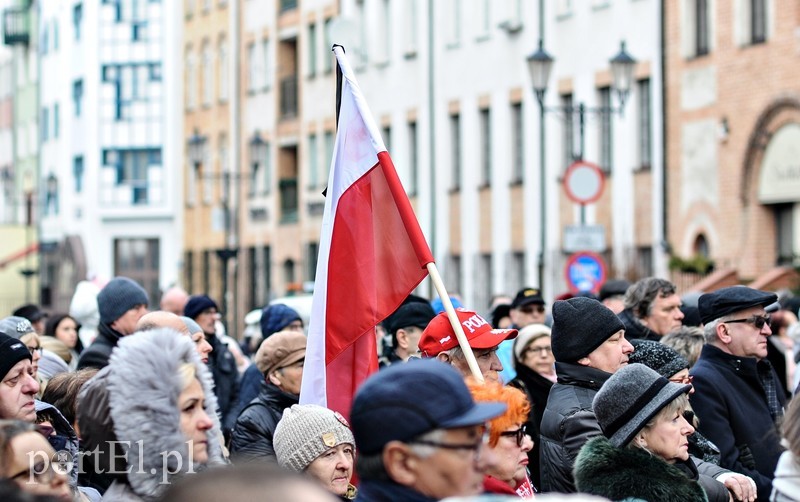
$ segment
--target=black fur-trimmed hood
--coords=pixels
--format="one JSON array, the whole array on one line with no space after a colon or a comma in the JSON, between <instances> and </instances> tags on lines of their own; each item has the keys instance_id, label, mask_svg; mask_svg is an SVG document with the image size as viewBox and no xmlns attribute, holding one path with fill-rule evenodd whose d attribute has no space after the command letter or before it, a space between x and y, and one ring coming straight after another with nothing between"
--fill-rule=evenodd
<instances>
[{"instance_id":1,"label":"black fur-trimmed hood","mask_svg":"<svg viewBox=\"0 0 800 502\"><path fill-rule=\"evenodd\" d=\"M178 408L178 398L183 388L178 368L185 363L193 364L205 395L205 410L215 425L208 431L208 466L225 463L220 442L221 435L211 374L200 360L190 339L170 329L160 329L123 337L110 357L108 380L109 404L116 440L130 443L127 459L128 471L127 480L132 490L144 500L151 500L159 496L177 476L203 468L185 461L189 458L189 449L180 427L180 412ZM178 455L166 455L168 472L164 471L164 452L174 452Z\"/></svg>"},{"instance_id":2,"label":"black fur-trimmed hood","mask_svg":"<svg viewBox=\"0 0 800 502\"><path fill-rule=\"evenodd\" d=\"M592 439L582 448L576 459L574 470L575 480L578 491L608 498L615 501L631 498L637 498L652 502L707 502L707 497L702 487L695 481L689 478L677 468L643 450L613 447L606 437L601 436Z\"/></svg>"}]
</instances>

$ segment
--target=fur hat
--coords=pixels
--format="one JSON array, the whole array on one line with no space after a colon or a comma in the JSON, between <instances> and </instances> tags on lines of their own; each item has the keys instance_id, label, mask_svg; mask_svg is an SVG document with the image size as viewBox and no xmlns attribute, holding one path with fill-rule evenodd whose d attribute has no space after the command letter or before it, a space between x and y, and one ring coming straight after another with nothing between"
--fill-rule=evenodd
<instances>
[{"instance_id":1,"label":"fur hat","mask_svg":"<svg viewBox=\"0 0 800 502\"><path fill-rule=\"evenodd\" d=\"M191 295L184 308L184 316L195 319L206 309L212 308L219 310L217 303L207 295Z\"/></svg>"},{"instance_id":2,"label":"fur hat","mask_svg":"<svg viewBox=\"0 0 800 502\"><path fill-rule=\"evenodd\" d=\"M632 441L636 434L643 429L656 414L681 394L690 392L691 385L684 385L671 382L643 364L628 364L612 375L597 393L593 401L593 410L605 435L614 446L623 447Z\"/></svg>"},{"instance_id":3,"label":"fur hat","mask_svg":"<svg viewBox=\"0 0 800 502\"><path fill-rule=\"evenodd\" d=\"M97 302L100 315L100 322L109 325L121 317L129 310L140 305L148 305L148 296L146 291L137 283L129 278L120 276L113 279L101 290L97 297Z\"/></svg>"},{"instance_id":4,"label":"fur hat","mask_svg":"<svg viewBox=\"0 0 800 502\"><path fill-rule=\"evenodd\" d=\"M20 361L25 359L32 360L32 356L29 350L22 342L3 333L0 333L0 379L3 379L14 366Z\"/></svg>"},{"instance_id":5,"label":"fur hat","mask_svg":"<svg viewBox=\"0 0 800 502\"><path fill-rule=\"evenodd\" d=\"M590 298L582 297L575 297L568 300L558 301L553 304L552 348L555 359L559 362L573 363L586 356L597 348L618 331L626 329L619 318L607 307L598 301Z\"/></svg>"},{"instance_id":6,"label":"fur hat","mask_svg":"<svg viewBox=\"0 0 800 502\"><path fill-rule=\"evenodd\" d=\"M339 413L317 405L307 404L303 405L294 405L284 410L283 416L275 428L273 443L278 462L283 467L300 472L304 471L310 463L328 450L342 444L349 444L355 447L355 440L348 424L344 417Z\"/></svg>"},{"instance_id":7,"label":"fur hat","mask_svg":"<svg viewBox=\"0 0 800 502\"><path fill-rule=\"evenodd\" d=\"M641 363L654 370L662 376L668 379L680 371L689 367L688 361L675 350L659 342L648 340L634 340L630 343L634 346L634 352L629 355L629 363Z\"/></svg>"}]
</instances>

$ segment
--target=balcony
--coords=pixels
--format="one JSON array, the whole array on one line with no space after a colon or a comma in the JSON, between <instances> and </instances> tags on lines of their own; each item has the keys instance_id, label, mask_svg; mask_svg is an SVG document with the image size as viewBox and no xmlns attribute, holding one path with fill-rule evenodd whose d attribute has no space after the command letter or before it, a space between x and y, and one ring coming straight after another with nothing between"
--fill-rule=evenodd
<instances>
[{"instance_id":1,"label":"balcony","mask_svg":"<svg viewBox=\"0 0 800 502\"><path fill-rule=\"evenodd\" d=\"M280 115L281 119L291 119L296 117L298 112L298 80L296 75L285 77L280 80Z\"/></svg>"},{"instance_id":2,"label":"balcony","mask_svg":"<svg viewBox=\"0 0 800 502\"><path fill-rule=\"evenodd\" d=\"M3 12L4 45L18 45L16 44L28 45L30 40L30 22L29 9L25 7L17 7L13 8L6 8Z\"/></svg>"}]
</instances>

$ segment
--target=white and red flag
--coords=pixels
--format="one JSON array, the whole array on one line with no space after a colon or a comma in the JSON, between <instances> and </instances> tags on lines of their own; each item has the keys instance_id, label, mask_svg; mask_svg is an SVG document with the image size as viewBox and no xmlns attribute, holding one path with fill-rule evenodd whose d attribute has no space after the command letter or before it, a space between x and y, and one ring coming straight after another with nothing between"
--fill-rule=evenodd
<instances>
[{"instance_id":1,"label":"white and red flag","mask_svg":"<svg viewBox=\"0 0 800 502\"><path fill-rule=\"evenodd\" d=\"M320 404L348 416L356 388L378 367L375 332L376 325L393 312L427 275L426 266L433 258L395 169L341 47L337 45L334 50L341 73L341 101L336 139L328 182L319 247L319 255L300 399L301 403Z\"/></svg>"}]
</instances>

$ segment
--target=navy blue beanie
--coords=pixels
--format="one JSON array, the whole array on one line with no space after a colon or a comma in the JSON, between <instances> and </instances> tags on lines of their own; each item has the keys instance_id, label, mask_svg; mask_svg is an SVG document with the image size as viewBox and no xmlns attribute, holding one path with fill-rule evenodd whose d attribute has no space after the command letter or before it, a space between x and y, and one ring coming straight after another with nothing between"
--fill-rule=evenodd
<instances>
[{"instance_id":1,"label":"navy blue beanie","mask_svg":"<svg viewBox=\"0 0 800 502\"><path fill-rule=\"evenodd\" d=\"M194 295L190 296L184 308L184 316L188 317L194 320L206 309L212 308L219 310L218 304L207 295Z\"/></svg>"},{"instance_id":2,"label":"navy blue beanie","mask_svg":"<svg viewBox=\"0 0 800 502\"><path fill-rule=\"evenodd\" d=\"M302 321L301 317L295 310L288 306L283 304L268 305L263 308L260 324L262 335L264 339L277 332L281 331L288 325L297 320Z\"/></svg>"},{"instance_id":3,"label":"navy blue beanie","mask_svg":"<svg viewBox=\"0 0 800 502\"><path fill-rule=\"evenodd\" d=\"M114 278L102 288L97 297L97 301L100 318L100 322L109 325L121 317L129 310L140 305L148 306L148 296L146 290L136 282L126 277L119 276Z\"/></svg>"}]
</instances>

